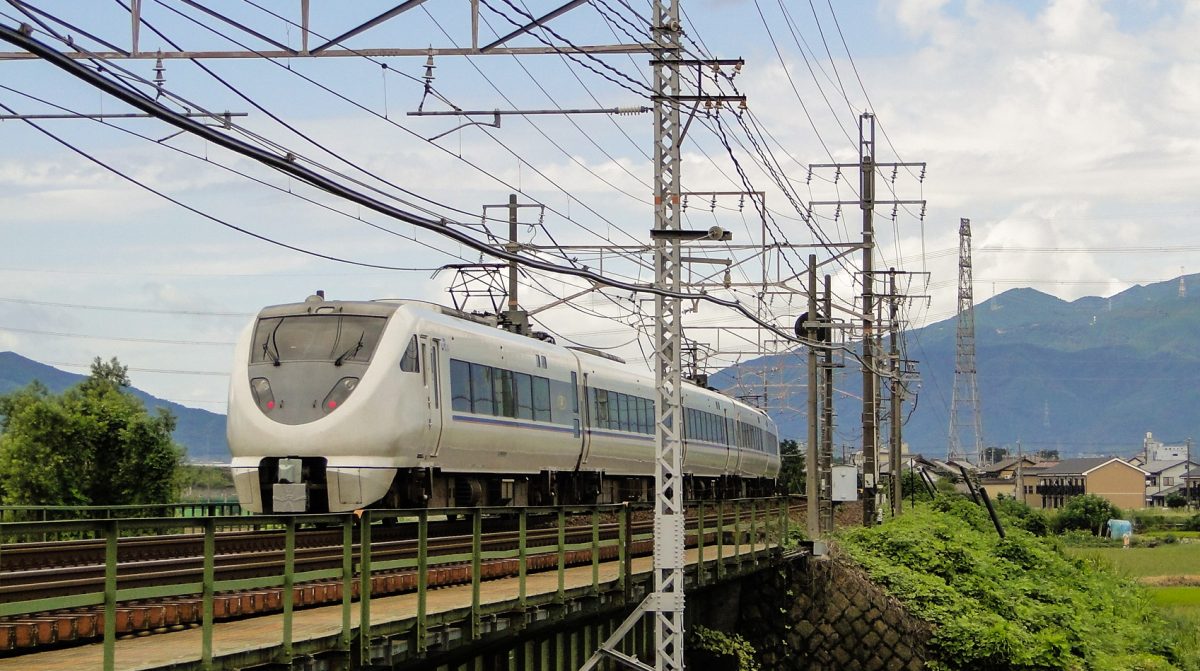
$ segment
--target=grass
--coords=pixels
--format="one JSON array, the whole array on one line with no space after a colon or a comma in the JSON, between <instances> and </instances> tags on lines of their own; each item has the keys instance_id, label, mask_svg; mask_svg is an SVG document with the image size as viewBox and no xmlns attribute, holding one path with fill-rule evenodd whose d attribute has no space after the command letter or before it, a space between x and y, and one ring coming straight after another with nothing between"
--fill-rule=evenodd
<instances>
[{"instance_id":1,"label":"grass","mask_svg":"<svg viewBox=\"0 0 1200 671\"><path fill-rule=\"evenodd\" d=\"M1172 530L1157 530L1137 534L1141 536L1161 539L1171 535L1177 538L1200 538L1200 531Z\"/></svg>"},{"instance_id":2,"label":"grass","mask_svg":"<svg viewBox=\"0 0 1200 671\"><path fill-rule=\"evenodd\" d=\"M1196 616L1200 618L1200 587L1188 586L1173 586L1169 587L1154 587L1148 588L1155 606L1165 610L1175 611L1179 613L1193 612Z\"/></svg>"},{"instance_id":3,"label":"grass","mask_svg":"<svg viewBox=\"0 0 1200 671\"><path fill-rule=\"evenodd\" d=\"M1083 557L1098 557L1113 565L1118 572L1134 577L1200 575L1200 543L1163 545L1155 548L1081 548L1069 550L1073 554Z\"/></svg>"}]
</instances>

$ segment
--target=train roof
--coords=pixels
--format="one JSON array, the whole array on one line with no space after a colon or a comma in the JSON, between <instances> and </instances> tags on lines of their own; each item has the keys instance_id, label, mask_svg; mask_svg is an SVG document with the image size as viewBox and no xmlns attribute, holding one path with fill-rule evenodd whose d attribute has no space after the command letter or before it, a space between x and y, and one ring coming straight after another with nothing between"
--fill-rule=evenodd
<instances>
[{"instance_id":1,"label":"train roof","mask_svg":"<svg viewBox=\"0 0 1200 671\"><path fill-rule=\"evenodd\" d=\"M258 318L267 318L305 314L335 314L347 312L351 314L388 317L402 307L414 308L494 329L499 333L509 333L496 328L497 322L494 316L469 313L461 310L426 301L393 298L370 300L328 300L319 295L308 296L305 302L282 304L265 307L259 312ZM529 339L547 346L560 348L578 354L583 354L603 360L611 369L629 372L636 366L619 357L590 347L576 346L566 347L531 338ZM693 390L718 394L735 403L769 418L768 413L720 391L693 383ZM646 373L653 373L647 368Z\"/></svg>"}]
</instances>

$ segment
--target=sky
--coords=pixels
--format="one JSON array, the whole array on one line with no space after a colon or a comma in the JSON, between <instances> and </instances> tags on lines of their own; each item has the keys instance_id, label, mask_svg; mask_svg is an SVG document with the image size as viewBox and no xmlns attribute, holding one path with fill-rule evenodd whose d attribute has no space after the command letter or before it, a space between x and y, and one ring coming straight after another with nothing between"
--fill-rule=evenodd
<instances>
[{"instance_id":1,"label":"sky","mask_svg":"<svg viewBox=\"0 0 1200 671\"><path fill-rule=\"evenodd\" d=\"M1200 4L1167 0L690 0L682 5L687 48L694 57L743 58L746 65L719 78L688 71L706 92L743 93L747 110L698 111L682 146L683 190L766 192L765 216L753 198L695 196L686 201L684 226L733 231L735 245L857 241L862 231L857 205L815 207L804 223L809 201L856 200L857 174L808 164L856 163L860 113L877 118L876 161L926 164L880 172L878 199L925 201L876 211L876 264L912 272L904 314L909 327L954 316L959 218L970 218L976 301L1025 285L1065 299L1108 294L1200 269L1200 248L1192 227L1200 210ZM144 391L194 407L223 412L233 343L260 307L302 300L322 288L331 299L415 298L450 304L448 264L480 261L480 255L438 236L349 204L156 120L0 120L0 348L81 373L94 357L118 357ZM646 255L639 262L600 245L645 245L651 225L652 127L650 114L505 116L497 129L414 110L559 110L649 106L647 55L436 56L431 95L424 95L425 57L165 61L162 102L174 109L245 113L230 130L407 211L422 213L480 237L485 208L521 190L520 243L577 246L565 253L576 265L644 284L653 279ZM737 262L730 290L711 284L712 295L735 299L785 328L804 310L802 295L773 288L760 306L755 282L804 272L809 253L832 275L838 316L849 321L858 289L857 253L835 260L829 250L801 248L762 264L750 249L702 245L687 254ZM645 359L652 303L629 292L590 293L536 315L560 341L605 347L632 360ZM130 108L44 62L0 59L0 102L19 113L128 113ZM265 43L176 0L145 2L140 49L269 49ZM470 20L464 3L431 2L345 42L352 50L470 44ZM643 31L649 4L594 0L551 23L554 33L517 37L514 46L629 43ZM781 348L728 311L700 302L690 306L684 323L716 368ZM89 50L105 50L80 30L128 49L131 19L121 4L34 1L27 3L73 25L48 24ZM298 46L299 2L213 0L207 4L273 40ZM332 37L394 6L392 2L313 3L313 32ZM486 0L481 3L480 43L559 3ZM521 302L530 310L579 290L579 281L538 272L522 277ZM153 95L154 59L112 63L125 80ZM494 235L507 235L503 209L486 208ZM28 22L11 5L0 7L0 25ZM689 278L717 273L723 265L692 264ZM332 261L265 241L389 269Z\"/></svg>"}]
</instances>

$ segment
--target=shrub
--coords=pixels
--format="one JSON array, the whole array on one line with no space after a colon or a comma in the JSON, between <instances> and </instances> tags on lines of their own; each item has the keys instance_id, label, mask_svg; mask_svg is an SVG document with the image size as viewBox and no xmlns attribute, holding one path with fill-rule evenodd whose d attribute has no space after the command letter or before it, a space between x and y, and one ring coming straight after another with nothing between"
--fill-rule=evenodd
<instances>
[{"instance_id":1,"label":"shrub","mask_svg":"<svg viewBox=\"0 0 1200 671\"><path fill-rule=\"evenodd\" d=\"M1116 506L1105 498L1092 494L1085 494L1070 499L1057 515L1054 522L1055 530L1059 532L1070 530L1086 530L1099 535L1108 519L1122 519L1122 511Z\"/></svg>"},{"instance_id":2,"label":"shrub","mask_svg":"<svg viewBox=\"0 0 1200 671\"><path fill-rule=\"evenodd\" d=\"M1056 538L1041 539L1019 528L1011 528L1006 539L999 539L989 524L979 525L978 507L939 498L935 503L875 527L843 530L839 535L839 547L912 612L935 625L928 668L934 671L983 670L1061 670L1196 669L1194 652L1180 632L1156 614L1144 590L1099 563L1069 557Z\"/></svg>"},{"instance_id":3,"label":"shrub","mask_svg":"<svg viewBox=\"0 0 1200 671\"><path fill-rule=\"evenodd\" d=\"M756 651L753 646L738 634L730 634L703 626L697 626L690 631L688 644L685 648L686 652L692 659L688 666L703 668L728 668L737 671L760 671L760 667L755 659Z\"/></svg>"},{"instance_id":4,"label":"shrub","mask_svg":"<svg viewBox=\"0 0 1200 671\"><path fill-rule=\"evenodd\" d=\"M1183 508L1187 503L1187 498L1177 492L1169 495L1166 499L1166 504L1169 508L1174 509Z\"/></svg>"}]
</instances>

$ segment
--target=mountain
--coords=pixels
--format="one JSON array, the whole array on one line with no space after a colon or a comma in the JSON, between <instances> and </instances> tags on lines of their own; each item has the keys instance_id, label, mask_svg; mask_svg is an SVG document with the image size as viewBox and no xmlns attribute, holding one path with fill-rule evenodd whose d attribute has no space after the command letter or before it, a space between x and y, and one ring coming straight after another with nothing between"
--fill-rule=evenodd
<instances>
[{"instance_id":1,"label":"mountain","mask_svg":"<svg viewBox=\"0 0 1200 671\"><path fill-rule=\"evenodd\" d=\"M174 441L186 449L188 460L195 462L215 462L228 463L230 456L225 437L225 415L187 407L161 399L135 388L129 390L151 409L160 407L169 410L177 419L177 426L173 435ZM0 352L0 393L6 393L23 387L37 379L53 392L59 393L84 380L86 376L63 371L21 356L12 352Z\"/></svg>"},{"instance_id":2,"label":"mountain","mask_svg":"<svg viewBox=\"0 0 1200 671\"><path fill-rule=\"evenodd\" d=\"M1019 439L1027 450L1058 449L1062 455L1132 454L1140 450L1145 431L1174 444L1200 434L1200 295L1179 296L1180 279L1132 288L1108 298L1088 297L1068 302L1029 288L1012 289L975 306L977 375L985 444L1014 447ZM934 456L946 453L956 353L956 318L906 332L907 358L918 360L917 404L906 421L903 437L912 451ZM762 358L710 377L711 384L738 393L762 393L761 377L752 371L765 365L778 369L769 376L770 382L788 381L783 391L773 391L779 404L797 411L773 413L783 436L803 439L806 434L806 401L804 357L793 355ZM861 447L858 361L847 355L836 376L838 429L837 442ZM1200 287L1200 274L1182 278L1191 287Z\"/></svg>"}]
</instances>

